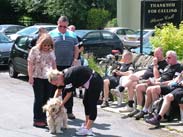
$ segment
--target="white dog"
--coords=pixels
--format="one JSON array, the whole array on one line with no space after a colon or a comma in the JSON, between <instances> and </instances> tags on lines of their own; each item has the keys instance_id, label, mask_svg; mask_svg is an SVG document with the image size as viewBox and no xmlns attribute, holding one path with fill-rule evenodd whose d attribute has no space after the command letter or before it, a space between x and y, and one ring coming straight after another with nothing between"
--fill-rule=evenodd
<instances>
[{"instance_id":1,"label":"white dog","mask_svg":"<svg viewBox=\"0 0 183 137\"><path fill-rule=\"evenodd\" d=\"M63 133L61 129L62 128L67 128L67 115L65 107L61 107L60 104L61 104L61 100L58 98L52 98L48 100L47 104L43 106L43 111L46 112L47 120L48 127L50 131L48 132L53 133Z\"/></svg>"}]
</instances>

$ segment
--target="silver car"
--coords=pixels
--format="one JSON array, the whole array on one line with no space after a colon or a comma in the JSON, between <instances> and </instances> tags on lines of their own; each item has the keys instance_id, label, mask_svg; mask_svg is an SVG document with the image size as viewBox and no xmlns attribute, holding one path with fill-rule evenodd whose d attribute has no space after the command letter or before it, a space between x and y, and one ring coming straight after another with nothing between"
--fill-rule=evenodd
<instances>
[{"instance_id":1,"label":"silver car","mask_svg":"<svg viewBox=\"0 0 183 137\"><path fill-rule=\"evenodd\" d=\"M13 43L7 36L0 32L0 65L8 65L8 61L10 53Z\"/></svg>"},{"instance_id":2,"label":"silver car","mask_svg":"<svg viewBox=\"0 0 183 137\"><path fill-rule=\"evenodd\" d=\"M8 35L13 34L22 29L26 27L25 26L12 24L1 24L0 27L0 32L5 33L3 34Z\"/></svg>"},{"instance_id":3,"label":"silver car","mask_svg":"<svg viewBox=\"0 0 183 137\"><path fill-rule=\"evenodd\" d=\"M140 30L139 30L135 32L135 34L130 35L126 35L123 40L123 44L126 48L130 49L132 48L136 48L140 46ZM143 44L148 43L150 37L153 36L154 36L154 30L152 29L146 29L144 30L143 31Z\"/></svg>"},{"instance_id":4,"label":"silver car","mask_svg":"<svg viewBox=\"0 0 183 137\"><path fill-rule=\"evenodd\" d=\"M15 41L18 36L33 35L38 34L39 28L41 27L45 28L48 32L56 28L58 26L56 25L32 25L34 26L30 26L23 29L14 34L10 35L9 36L11 40Z\"/></svg>"},{"instance_id":5,"label":"silver car","mask_svg":"<svg viewBox=\"0 0 183 137\"><path fill-rule=\"evenodd\" d=\"M104 28L104 29L114 33L123 41L123 40L125 36L130 34L134 34L136 32L134 30L126 27L110 27L108 28Z\"/></svg>"}]
</instances>

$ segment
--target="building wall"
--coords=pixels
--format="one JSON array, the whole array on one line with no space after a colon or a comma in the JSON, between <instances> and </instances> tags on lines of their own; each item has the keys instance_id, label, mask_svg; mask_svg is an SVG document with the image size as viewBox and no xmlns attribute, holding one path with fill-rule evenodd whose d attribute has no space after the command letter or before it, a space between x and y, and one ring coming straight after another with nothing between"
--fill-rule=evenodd
<instances>
[{"instance_id":1,"label":"building wall","mask_svg":"<svg viewBox=\"0 0 183 137\"><path fill-rule=\"evenodd\" d=\"M128 27L134 29L139 29L140 27L140 4L141 0L117 0L117 21L119 26L124 27Z\"/></svg>"}]
</instances>

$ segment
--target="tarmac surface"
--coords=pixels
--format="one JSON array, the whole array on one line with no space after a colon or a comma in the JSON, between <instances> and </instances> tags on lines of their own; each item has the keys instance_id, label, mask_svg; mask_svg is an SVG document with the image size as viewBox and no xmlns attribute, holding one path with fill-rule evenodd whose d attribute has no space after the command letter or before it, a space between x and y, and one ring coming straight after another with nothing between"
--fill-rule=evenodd
<instances>
[{"instance_id":1,"label":"tarmac surface","mask_svg":"<svg viewBox=\"0 0 183 137\"><path fill-rule=\"evenodd\" d=\"M76 137L75 133L77 128L84 122L84 111L82 101L81 99L77 98L74 99L74 109L73 111L77 119L73 120L68 120L68 129L64 130L64 134L50 134L47 128L41 129L43 128L36 128L32 126L33 122L33 115L32 108L34 97L31 85L27 81L27 77L21 75L18 79L9 78L7 71L6 73L1 72L0 75L0 108L0 137ZM155 130L149 130L149 125L142 120L138 121L128 118L123 120L121 116L126 115L118 112L121 107L118 107L114 104L109 107L102 109L98 105L98 116L94 124L93 129L94 132L97 137L166 137L175 137L173 136L179 137L183 136L183 127L176 122L172 123L166 123L166 128Z\"/></svg>"}]
</instances>

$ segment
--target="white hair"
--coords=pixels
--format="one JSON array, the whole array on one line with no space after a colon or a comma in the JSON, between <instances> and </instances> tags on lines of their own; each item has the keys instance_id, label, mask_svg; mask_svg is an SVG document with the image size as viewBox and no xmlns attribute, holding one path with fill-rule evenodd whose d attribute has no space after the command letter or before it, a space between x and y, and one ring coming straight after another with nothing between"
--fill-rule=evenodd
<instances>
[{"instance_id":1,"label":"white hair","mask_svg":"<svg viewBox=\"0 0 183 137\"><path fill-rule=\"evenodd\" d=\"M169 55L175 56L173 57L177 58L177 55L175 51L171 50L167 51L166 53L167 57Z\"/></svg>"},{"instance_id":2,"label":"white hair","mask_svg":"<svg viewBox=\"0 0 183 137\"><path fill-rule=\"evenodd\" d=\"M62 72L61 72L56 69L48 69L47 72L48 81L51 82L53 80L57 80L57 76L60 74L62 74Z\"/></svg>"}]
</instances>

